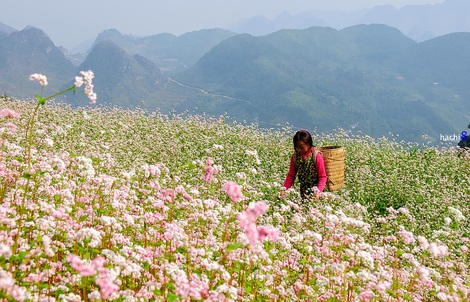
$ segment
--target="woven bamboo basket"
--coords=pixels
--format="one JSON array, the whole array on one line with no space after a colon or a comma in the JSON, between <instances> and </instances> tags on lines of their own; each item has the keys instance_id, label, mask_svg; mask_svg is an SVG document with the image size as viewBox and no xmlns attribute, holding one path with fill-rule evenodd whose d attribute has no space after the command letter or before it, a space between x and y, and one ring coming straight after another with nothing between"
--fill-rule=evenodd
<instances>
[{"instance_id":1,"label":"woven bamboo basket","mask_svg":"<svg viewBox=\"0 0 470 302\"><path fill-rule=\"evenodd\" d=\"M329 191L335 191L341 189L344 185L344 148L340 146L323 146L318 148L321 152L324 159L326 173L328 177L326 186Z\"/></svg>"}]
</instances>

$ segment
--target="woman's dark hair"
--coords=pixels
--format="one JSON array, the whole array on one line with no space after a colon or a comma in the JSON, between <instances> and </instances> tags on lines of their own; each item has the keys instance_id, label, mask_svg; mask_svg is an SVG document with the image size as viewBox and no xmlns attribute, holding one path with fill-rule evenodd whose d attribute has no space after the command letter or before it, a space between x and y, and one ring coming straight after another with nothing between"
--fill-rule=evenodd
<instances>
[{"instance_id":1,"label":"woman's dark hair","mask_svg":"<svg viewBox=\"0 0 470 302\"><path fill-rule=\"evenodd\" d=\"M300 130L296 132L293 138L294 149L296 148L298 140L299 141L301 141L308 145L310 147L314 146L313 145L313 140L311 135L309 131L305 130Z\"/></svg>"}]
</instances>

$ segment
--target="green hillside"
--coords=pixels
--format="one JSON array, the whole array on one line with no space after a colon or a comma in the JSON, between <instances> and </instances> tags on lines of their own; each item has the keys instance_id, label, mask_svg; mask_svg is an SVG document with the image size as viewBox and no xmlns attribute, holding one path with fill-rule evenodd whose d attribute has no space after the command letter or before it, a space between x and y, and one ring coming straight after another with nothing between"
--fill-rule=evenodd
<instances>
[{"instance_id":1,"label":"green hillside","mask_svg":"<svg viewBox=\"0 0 470 302\"><path fill-rule=\"evenodd\" d=\"M42 30L32 27L28 27L23 30L13 32L8 35L0 34L0 94L13 95L17 97L30 97L37 93L36 85L29 80L29 74L40 73L48 76L50 84L45 89L45 93L57 91L64 82L64 78L69 79L75 74L75 67L71 62L67 60L63 53L55 47L53 43Z\"/></svg>"},{"instance_id":2,"label":"green hillside","mask_svg":"<svg viewBox=\"0 0 470 302\"><path fill-rule=\"evenodd\" d=\"M298 127L328 131L336 127L359 130L376 137L386 135L390 132L398 133L406 140L421 141L424 133L437 140L440 133L458 133L467 120L464 105L468 103L468 95L465 91L470 73L468 49L470 43L469 34L454 34L419 43L414 42L395 29L382 25L358 25L338 31L331 28L314 27L303 30L284 30L262 37L239 35L226 40L214 48L192 67L176 76L177 80L213 93L247 101L251 104L241 113L237 108L235 117L274 123L290 123ZM220 102L218 113L231 112L224 102Z\"/></svg>"},{"instance_id":3,"label":"green hillside","mask_svg":"<svg viewBox=\"0 0 470 302\"><path fill-rule=\"evenodd\" d=\"M208 51L213 47L222 41L236 34L227 30L217 29L207 29L189 32L179 36L167 33L163 33L144 37L140 37L121 34L117 29L108 29L99 34L91 49L97 44L102 41L111 41L131 55L138 54L151 60L159 66L163 73L173 74L185 69L192 65Z\"/></svg>"},{"instance_id":4,"label":"green hillside","mask_svg":"<svg viewBox=\"0 0 470 302\"><path fill-rule=\"evenodd\" d=\"M119 106L127 108L132 108L144 104L147 100L155 98L155 93L162 87L165 80L157 66L150 60L137 54L131 56L111 41L102 41L95 46L82 64L78 68L78 70L91 70L95 73L96 92L103 103L113 104ZM77 105L81 103L79 94L67 95L59 100L65 100L68 104ZM66 87L74 84L69 83Z\"/></svg>"}]
</instances>

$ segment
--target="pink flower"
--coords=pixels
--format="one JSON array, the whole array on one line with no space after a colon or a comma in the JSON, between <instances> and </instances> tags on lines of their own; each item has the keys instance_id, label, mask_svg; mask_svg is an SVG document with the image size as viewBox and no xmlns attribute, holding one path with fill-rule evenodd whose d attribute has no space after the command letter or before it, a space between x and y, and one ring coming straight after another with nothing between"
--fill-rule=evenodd
<instances>
[{"instance_id":1,"label":"pink flower","mask_svg":"<svg viewBox=\"0 0 470 302\"><path fill-rule=\"evenodd\" d=\"M434 257L447 256L448 254L448 249L447 247L443 245L439 245L439 246L435 243L431 243L429 247L429 250L432 256Z\"/></svg>"},{"instance_id":2,"label":"pink flower","mask_svg":"<svg viewBox=\"0 0 470 302\"><path fill-rule=\"evenodd\" d=\"M96 274L99 269L103 267L105 263L105 259L99 256L94 259L93 261L89 262L90 261L84 262L82 261L79 256L73 254L69 254L67 257L67 261L69 262L73 269L74 269L82 276L91 276Z\"/></svg>"},{"instance_id":3,"label":"pink flower","mask_svg":"<svg viewBox=\"0 0 470 302\"><path fill-rule=\"evenodd\" d=\"M387 289L390 288L391 284L390 282L386 281L382 281L378 283L376 287L377 291L381 294L385 294Z\"/></svg>"},{"instance_id":4,"label":"pink flower","mask_svg":"<svg viewBox=\"0 0 470 302\"><path fill-rule=\"evenodd\" d=\"M16 132L17 128L17 126L15 124L11 123L6 123L5 126L10 132Z\"/></svg>"},{"instance_id":5,"label":"pink flower","mask_svg":"<svg viewBox=\"0 0 470 302\"><path fill-rule=\"evenodd\" d=\"M362 300L369 300L375 297L374 293L370 290L366 290L362 292L361 292L359 296L359 299Z\"/></svg>"},{"instance_id":6,"label":"pink flower","mask_svg":"<svg viewBox=\"0 0 470 302\"><path fill-rule=\"evenodd\" d=\"M279 233L277 229L271 226L262 226L258 228L258 236L260 241L264 240L267 237L274 241L277 241L279 238Z\"/></svg>"},{"instance_id":7,"label":"pink flower","mask_svg":"<svg viewBox=\"0 0 470 302\"><path fill-rule=\"evenodd\" d=\"M429 269L423 266L418 266L420 267L417 267L416 271L419 275L421 280L424 282L426 282L430 280L429 278L430 274Z\"/></svg>"},{"instance_id":8,"label":"pink flower","mask_svg":"<svg viewBox=\"0 0 470 302\"><path fill-rule=\"evenodd\" d=\"M405 244L409 244L413 242L414 241L414 237L413 233L410 232L405 230L402 230L398 232L398 236L399 234L403 239Z\"/></svg>"},{"instance_id":9,"label":"pink flower","mask_svg":"<svg viewBox=\"0 0 470 302\"><path fill-rule=\"evenodd\" d=\"M468 252L468 247L466 245L462 245L460 248L463 253L467 254Z\"/></svg>"},{"instance_id":10,"label":"pink flower","mask_svg":"<svg viewBox=\"0 0 470 302\"><path fill-rule=\"evenodd\" d=\"M16 118L20 116L18 113L13 110L6 108L5 108L0 111L0 116L3 117L11 118L14 117Z\"/></svg>"},{"instance_id":11,"label":"pink flower","mask_svg":"<svg viewBox=\"0 0 470 302\"><path fill-rule=\"evenodd\" d=\"M43 86L47 86L48 84L47 77L45 75L34 73L36 74L31 74L29 78L32 81L37 81Z\"/></svg>"},{"instance_id":12,"label":"pink flower","mask_svg":"<svg viewBox=\"0 0 470 302\"><path fill-rule=\"evenodd\" d=\"M238 202L243 196L240 188L237 183L233 182L234 181L230 181L226 183L225 183L223 187L222 188L229 196L232 200L234 202Z\"/></svg>"},{"instance_id":13,"label":"pink flower","mask_svg":"<svg viewBox=\"0 0 470 302\"><path fill-rule=\"evenodd\" d=\"M218 173L218 170L214 167L212 166L214 162L212 158L210 157L208 157L206 161L206 166L204 167L205 173L204 181L209 182L211 181L214 174Z\"/></svg>"},{"instance_id":14,"label":"pink flower","mask_svg":"<svg viewBox=\"0 0 470 302\"><path fill-rule=\"evenodd\" d=\"M237 217L240 226L245 232L246 237L253 248L258 242L263 241L267 237L271 238L273 241L277 241L279 238L279 234L277 229L271 226L262 226L257 228L255 223L258 217L264 213L265 213L268 207L264 202L259 202L252 205L246 210L241 212Z\"/></svg>"},{"instance_id":15,"label":"pink flower","mask_svg":"<svg viewBox=\"0 0 470 302\"><path fill-rule=\"evenodd\" d=\"M105 300L109 298L113 293L119 290L119 289L118 285L117 285L110 280L108 271L106 268L102 268L99 270L99 274L96 283L100 288L101 298Z\"/></svg>"},{"instance_id":16,"label":"pink flower","mask_svg":"<svg viewBox=\"0 0 470 302\"><path fill-rule=\"evenodd\" d=\"M428 240L424 237L422 236L418 236L418 241L420 245L423 249L428 249L429 245Z\"/></svg>"}]
</instances>

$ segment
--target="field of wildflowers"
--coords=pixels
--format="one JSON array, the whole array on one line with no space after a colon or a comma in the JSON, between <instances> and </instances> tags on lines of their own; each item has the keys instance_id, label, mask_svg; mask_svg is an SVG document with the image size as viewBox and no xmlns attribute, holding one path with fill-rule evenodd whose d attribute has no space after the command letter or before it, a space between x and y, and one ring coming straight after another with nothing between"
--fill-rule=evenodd
<instances>
[{"instance_id":1,"label":"field of wildflowers","mask_svg":"<svg viewBox=\"0 0 470 302\"><path fill-rule=\"evenodd\" d=\"M97 106L76 108L50 102L37 105L41 99L19 101L3 97L0 101L1 158L0 163L0 298L4 301L383 301L468 301L470 285L468 250L470 235L469 215L470 177L470 157L453 149L442 150L397 142L395 138L377 140L339 130L330 134L313 134L316 145L339 145L345 147L346 179L343 190L323 194L318 202L302 203L296 190L289 190L283 200L276 198L287 172L293 129L268 130L238 123L224 116L217 118L185 114L171 115Z\"/></svg>"}]
</instances>

